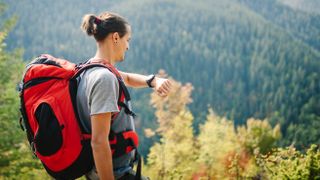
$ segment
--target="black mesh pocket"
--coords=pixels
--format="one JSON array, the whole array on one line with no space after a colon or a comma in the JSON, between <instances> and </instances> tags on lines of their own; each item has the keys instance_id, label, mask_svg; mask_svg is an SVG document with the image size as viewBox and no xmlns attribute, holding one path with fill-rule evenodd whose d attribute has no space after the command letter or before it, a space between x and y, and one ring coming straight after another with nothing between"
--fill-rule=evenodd
<instances>
[{"instance_id":1,"label":"black mesh pocket","mask_svg":"<svg viewBox=\"0 0 320 180\"><path fill-rule=\"evenodd\" d=\"M60 148L62 145L62 131L61 133L62 128L59 124L59 123L52 109L49 104L45 103L41 103L37 108L35 114L36 119L39 125L39 128L35 136L35 140L36 148L39 153L44 156L48 156L53 154L57 152Z\"/></svg>"}]
</instances>

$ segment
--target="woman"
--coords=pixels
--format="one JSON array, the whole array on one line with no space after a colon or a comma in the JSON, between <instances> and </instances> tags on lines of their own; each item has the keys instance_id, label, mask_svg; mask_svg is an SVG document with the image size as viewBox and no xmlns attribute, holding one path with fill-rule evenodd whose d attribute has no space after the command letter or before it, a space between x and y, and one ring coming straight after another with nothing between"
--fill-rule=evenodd
<instances>
[{"instance_id":1,"label":"woman","mask_svg":"<svg viewBox=\"0 0 320 180\"><path fill-rule=\"evenodd\" d=\"M131 165L133 157L132 152L117 158L113 157L108 137L110 138L109 134L114 131L112 122L121 122L113 119L115 113L119 113L118 100L121 93L119 93L120 86L115 72L110 71L102 67L96 67L86 71L82 74L77 93L78 109L81 121L90 130L91 129L92 138L91 142L97 175L93 169L86 177L93 179L98 175L100 179L130 179L133 173ZM82 28L89 36L93 36L96 39L97 49L95 56L88 63L100 63L109 66L113 69L115 64L124 60L126 51L129 50L129 42L131 38L131 28L128 22L122 17L114 13L106 12L98 16L91 14L83 16ZM123 72L118 71L126 86L138 88L143 87L153 87L160 96L166 96L170 90L170 80L156 77L154 75L148 76Z\"/></svg>"}]
</instances>

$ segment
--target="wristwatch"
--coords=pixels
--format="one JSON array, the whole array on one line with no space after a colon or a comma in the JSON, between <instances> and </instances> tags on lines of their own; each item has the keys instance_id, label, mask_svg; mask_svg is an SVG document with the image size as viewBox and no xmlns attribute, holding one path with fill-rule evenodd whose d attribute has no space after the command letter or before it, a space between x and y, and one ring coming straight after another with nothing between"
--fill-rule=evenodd
<instances>
[{"instance_id":1,"label":"wristwatch","mask_svg":"<svg viewBox=\"0 0 320 180\"><path fill-rule=\"evenodd\" d=\"M151 84L154 79L155 79L155 75L153 74L151 75L149 75L147 80L146 81L147 85L151 88L153 88L153 86Z\"/></svg>"}]
</instances>

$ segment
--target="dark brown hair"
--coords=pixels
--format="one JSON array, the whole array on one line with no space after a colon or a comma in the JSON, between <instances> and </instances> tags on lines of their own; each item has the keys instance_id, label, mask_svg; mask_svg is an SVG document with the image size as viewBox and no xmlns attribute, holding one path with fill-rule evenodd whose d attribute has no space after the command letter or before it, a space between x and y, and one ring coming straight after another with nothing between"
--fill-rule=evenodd
<instances>
[{"instance_id":1,"label":"dark brown hair","mask_svg":"<svg viewBox=\"0 0 320 180\"><path fill-rule=\"evenodd\" d=\"M129 24L124 18L117 14L109 12L105 12L97 16L93 14L88 14L84 15L81 27L83 31L85 31L89 36L93 35L96 40L97 41L101 41L106 38L109 34L114 32L118 32L121 39L127 32L127 25L130 25Z\"/></svg>"}]
</instances>

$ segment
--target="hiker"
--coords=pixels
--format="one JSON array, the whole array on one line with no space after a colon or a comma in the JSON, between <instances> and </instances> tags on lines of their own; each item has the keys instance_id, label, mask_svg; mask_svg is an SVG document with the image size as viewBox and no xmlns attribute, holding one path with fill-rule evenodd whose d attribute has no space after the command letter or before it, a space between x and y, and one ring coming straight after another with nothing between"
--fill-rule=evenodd
<instances>
[{"instance_id":1,"label":"hiker","mask_svg":"<svg viewBox=\"0 0 320 180\"><path fill-rule=\"evenodd\" d=\"M100 63L108 66L111 70L101 67L96 67L85 71L80 75L77 96L77 103L80 119L84 126L92 133L91 142L95 165L95 168L86 175L86 179L134 179L135 173L132 167L132 163L135 158L134 151L128 153L115 158L113 154L114 150L111 146L110 133L116 133L122 127L124 132L125 128L134 129L134 123L120 124L121 112L119 112L119 99L121 99L122 93L119 89L123 89L121 82L122 80L126 86L137 88L148 87L154 88L158 95L164 97L169 93L171 85L169 79L160 78L153 75L148 76L118 71L113 65L124 60L126 51L129 50L129 42L131 38L131 27L127 21L119 15L109 12L105 12L97 16L92 14L88 14L83 17L82 28L89 36L93 36L96 41L97 49L96 54L86 63ZM130 105L125 106L129 106L128 111L130 111ZM142 176L141 179L147 179Z\"/></svg>"}]
</instances>

